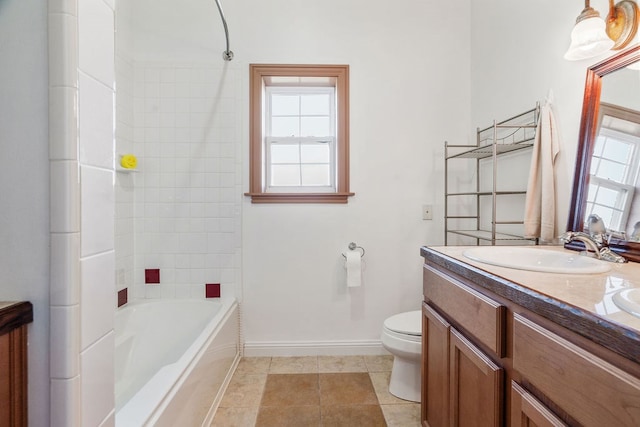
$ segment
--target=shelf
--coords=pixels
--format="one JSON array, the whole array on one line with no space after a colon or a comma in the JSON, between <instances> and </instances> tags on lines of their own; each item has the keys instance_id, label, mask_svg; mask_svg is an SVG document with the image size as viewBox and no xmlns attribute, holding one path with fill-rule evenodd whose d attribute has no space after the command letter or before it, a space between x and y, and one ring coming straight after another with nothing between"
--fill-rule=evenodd
<instances>
[{"instance_id":1,"label":"shelf","mask_svg":"<svg viewBox=\"0 0 640 427\"><path fill-rule=\"evenodd\" d=\"M123 173L137 173L140 171L137 169L127 169L120 166L116 166L116 172Z\"/></svg>"},{"instance_id":2,"label":"shelf","mask_svg":"<svg viewBox=\"0 0 640 427\"><path fill-rule=\"evenodd\" d=\"M492 241L492 234L491 230L446 230L450 233L461 235L487 241ZM498 241L520 240L535 241L535 238L526 238L522 236L505 233L499 233L495 232L495 240Z\"/></svg>"},{"instance_id":3,"label":"shelf","mask_svg":"<svg viewBox=\"0 0 640 427\"><path fill-rule=\"evenodd\" d=\"M481 159L493 156L494 143L489 145L484 145L479 147L475 146L471 149L457 154L448 156L447 159L458 158L470 158ZM497 155L504 154L510 152L529 148L533 146L532 138L520 142L507 144L495 144Z\"/></svg>"},{"instance_id":4,"label":"shelf","mask_svg":"<svg viewBox=\"0 0 640 427\"><path fill-rule=\"evenodd\" d=\"M495 193L490 191L483 191L479 192L468 192L450 193L445 195L445 197L452 196L482 196L503 195L513 195L526 194L526 191L496 191Z\"/></svg>"},{"instance_id":5,"label":"shelf","mask_svg":"<svg viewBox=\"0 0 640 427\"><path fill-rule=\"evenodd\" d=\"M474 238L479 246L481 240L489 242L494 245L499 241L528 241L538 243L537 238L527 238L512 233L522 233L521 227L508 227L503 229L506 233L498 232L497 227L503 225L523 225L523 219L504 221L497 221L497 211L513 205L521 199L502 198L499 202L499 196L514 195L521 196L526 195L526 190L519 185L517 190L496 190L500 187L511 187L511 180L498 180L498 169L504 162L498 162L498 157L505 154L533 148L539 113L539 103L534 108L500 122L493 121L493 125L481 130L478 127L475 145L463 145L450 144L445 141L444 154L445 195L444 199L445 217L445 229L444 244L448 245L448 235L452 234ZM463 185L459 183L456 189L465 191L450 191L449 182L449 161L456 159L475 159L473 187L469 184ZM463 201L474 201L476 205L475 214L449 215L449 205L455 196L468 196ZM465 220L464 227L474 228L470 230L449 229L449 219L466 220L476 220L471 223ZM487 162L491 162L491 173L485 177ZM468 168L470 162L465 162ZM490 210L487 203L491 203Z\"/></svg>"}]
</instances>

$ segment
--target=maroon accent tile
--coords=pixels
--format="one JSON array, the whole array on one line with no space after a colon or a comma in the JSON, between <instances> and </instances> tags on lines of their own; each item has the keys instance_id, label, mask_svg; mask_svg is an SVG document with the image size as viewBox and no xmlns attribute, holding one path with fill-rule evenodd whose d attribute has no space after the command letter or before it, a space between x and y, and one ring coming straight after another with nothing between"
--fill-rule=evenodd
<instances>
[{"instance_id":1,"label":"maroon accent tile","mask_svg":"<svg viewBox=\"0 0 640 427\"><path fill-rule=\"evenodd\" d=\"M125 288L117 292L117 306L120 307L128 302L128 288Z\"/></svg>"},{"instance_id":2,"label":"maroon accent tile","mask_svg":"<svg viewBox=\"0 0 640 427\"><path fill-rule=\"evenodd\" d=\"M160 269L145 269L145 284L156 284L160 283Z\"/></svg>"},{"instance_id":3,"label":"maroon accent tile","mask_svg":"<svg viewBox=\"0 0 640 427\"><path fill-rule=\"evenodd\" d=\"M217 298L221 297L220 284L206 284L205 287L205 297L208 298Z\"/></svg>"}]
</instances>

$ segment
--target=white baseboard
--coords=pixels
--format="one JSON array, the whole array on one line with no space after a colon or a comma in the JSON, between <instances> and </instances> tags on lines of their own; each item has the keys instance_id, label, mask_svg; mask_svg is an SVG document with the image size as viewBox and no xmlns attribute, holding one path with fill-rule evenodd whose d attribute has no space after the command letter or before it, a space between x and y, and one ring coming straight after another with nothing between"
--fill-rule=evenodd
<instances>
[{"instance_id":1,"label":"white baseboard","mask_svg":"<svg viewBox=\"0 0 640 427\"><path fill-rule=\"evenodd\" d=\"M261 342L244 342L244 356L249 357L275 357L308 356L338 356L361 355L386 355L390 354L382 345L381 341L377 340L370 341L299 341L291 342L283 341Z\"/></svg>"}]
</instances>

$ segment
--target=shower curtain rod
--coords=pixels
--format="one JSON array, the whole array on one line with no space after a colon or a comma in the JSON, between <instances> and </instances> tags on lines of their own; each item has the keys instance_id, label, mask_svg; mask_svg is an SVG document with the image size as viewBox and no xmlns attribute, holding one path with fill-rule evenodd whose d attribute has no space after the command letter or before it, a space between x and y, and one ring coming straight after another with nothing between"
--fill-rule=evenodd
<instances>
[{"instance_id":1,"label":"shower curtain rod","mask_svg":"<svg viewBox=\"0 0 640 427\"><path fill-rule=\"evenodd\" d=\"M221 19L223 24L226 40L226 50L222 54L222 56L225 61L231 61L234 56L233 52L229 49L229 36L228 29L225 17L219 0L215 0Z\"/></svg>"}]
</instances>

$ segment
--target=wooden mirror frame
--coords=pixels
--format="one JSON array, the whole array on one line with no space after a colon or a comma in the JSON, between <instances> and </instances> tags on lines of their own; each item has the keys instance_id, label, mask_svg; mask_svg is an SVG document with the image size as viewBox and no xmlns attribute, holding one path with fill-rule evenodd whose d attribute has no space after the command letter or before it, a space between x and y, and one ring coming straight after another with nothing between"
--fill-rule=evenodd
<instances>
[{"instance_id":1,"label":"wooden mirror frame","mask_svg":"<svg viewBox=\"0 0 640 427\"><path fill-rule=\"evenodd\" d=\"M567 231L583 231L584 218L588 193L588 185L591 162L591 156L593 152L598 130L600 99L603 77L618 70L622 69L635 62L640 61L640 45L635 45L614 55L609 58L590 67L587 71L577 152L572 194L567 226ZM640 242L632 242L615 238L611 238L609 242L611 249L631 261L640 262ZM583 250L585 246L580 242L575 241L565 244L566 249Z\"/></svg>"}]
</instances>

